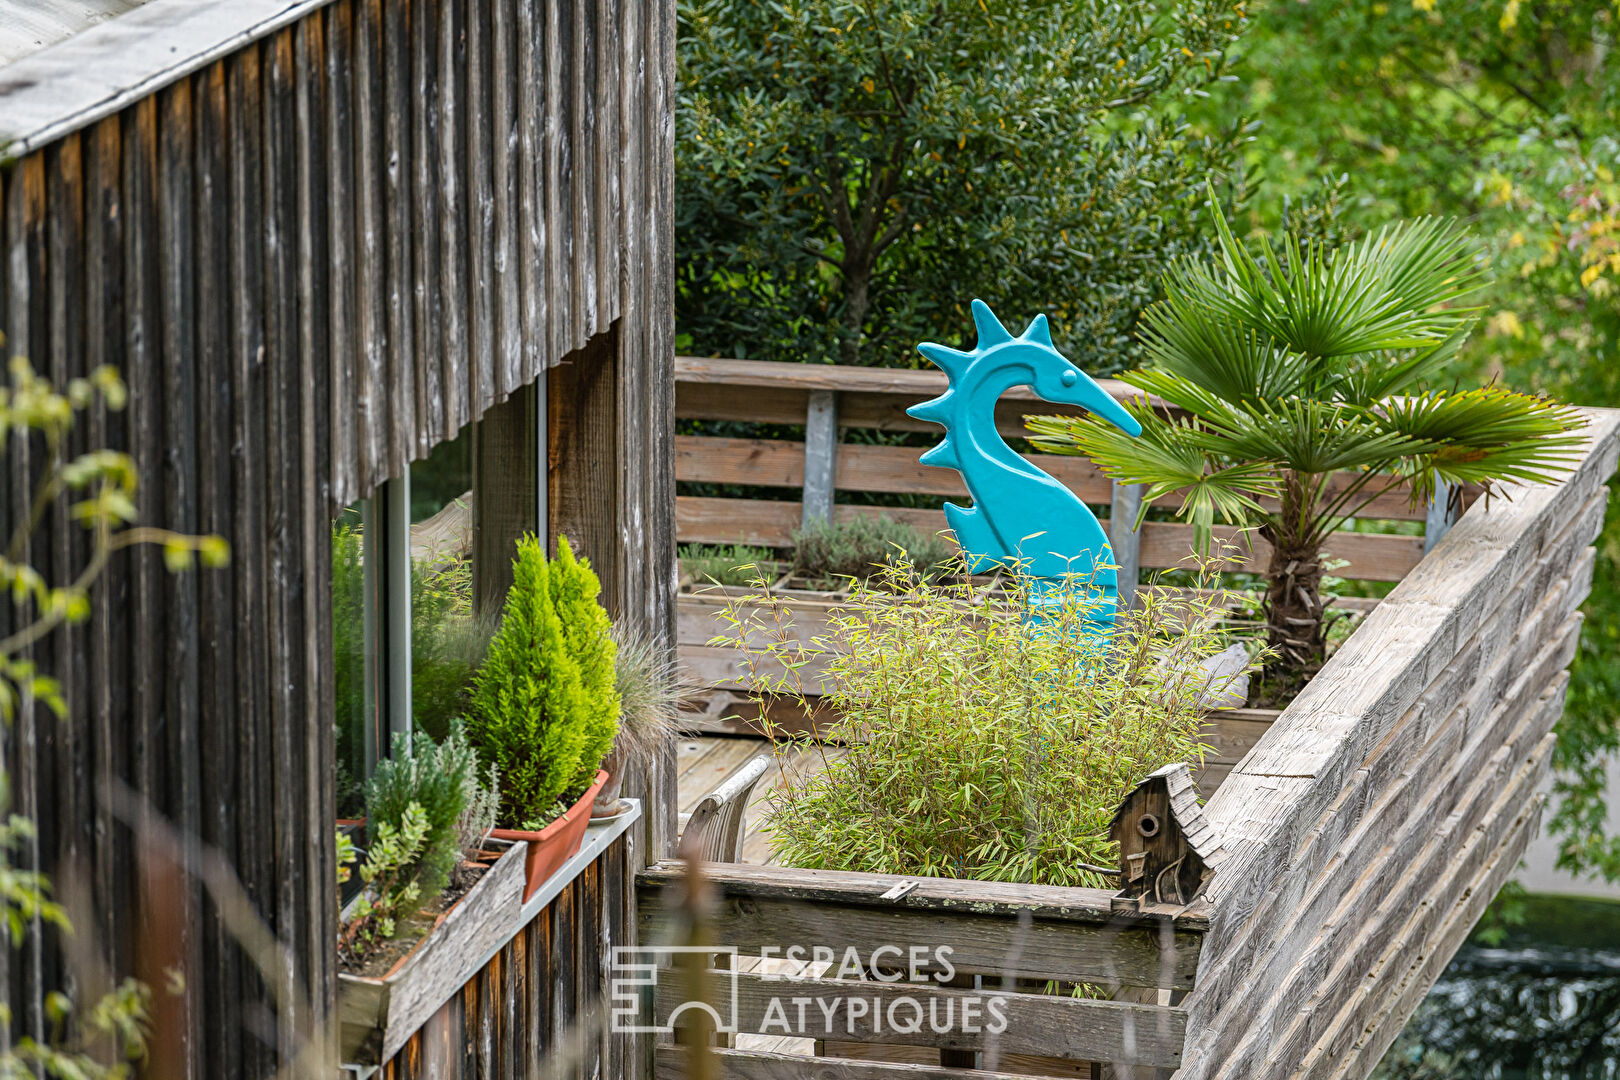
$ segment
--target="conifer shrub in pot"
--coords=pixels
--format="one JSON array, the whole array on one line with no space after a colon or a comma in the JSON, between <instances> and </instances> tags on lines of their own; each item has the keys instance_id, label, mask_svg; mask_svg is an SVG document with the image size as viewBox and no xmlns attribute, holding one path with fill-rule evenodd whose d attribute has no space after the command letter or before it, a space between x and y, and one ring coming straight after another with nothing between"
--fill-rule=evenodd
<instances>
[{"instance_id":1,"label":"conifer shrub in pot","mask_svg":"<svg viewBox=\"0 0 1620 1080\"><path fill-rule=\"evenodd\" d=\"M597 601L601 584L587 562L576 558L566 538L559 537L557 557L548 561L537 537L521 539L501 621L474 681L467 721L468 736L483 758L497 767L501 789L494 837L528 842L524 901L580 847L595 795L608 778L599 768L618 732L620 707L614 669L616 649L608 617Z\"/></svg>"}]
</instances>

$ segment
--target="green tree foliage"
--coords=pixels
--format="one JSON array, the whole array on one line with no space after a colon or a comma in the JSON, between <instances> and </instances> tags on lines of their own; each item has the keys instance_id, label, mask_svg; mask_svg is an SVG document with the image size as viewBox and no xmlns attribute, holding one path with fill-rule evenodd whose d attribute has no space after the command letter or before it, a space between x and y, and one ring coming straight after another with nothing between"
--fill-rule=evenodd
<instances>
[{"instance_id":1,"label":"green tree foliage","mask_svg":"<svg viewBox=\"0 0 1620 1080\"><path fill-rule=\"evenodd\" d=\"M1299 196L1320 174L1346 175L1343 224L1352 229L1396 216L1436 213L1465 217L1484 240L1493 283L1481 293L1483 331L1462 349L1459 369L1582 404L1620 405L1620 146L1613 117L1620 114L1620 14L1611 0L1392 0L1376 3L1336 4L1268 0L1254 8L1232 94L1203 102L1202 124L1250 114L1260 122L1248 154L1275 193ZM1555 756L1557 806L1548 828L1563 839L1562 866L1620 879L1620 839L1605 832L1604 759L1620 748L1620 516L1611 512L1599 546L1593 589Z\"/></svg>"},{"instance_id":2,"label":"green tree foliage","mask_svg":"<svg viewBox=\"0 0 1620 1080\"><path fill-rule=\"evenodd\" d=\"M612 639L565 625L555 597L568 598L568 617L596 622L582 610L587 594L592 608L600 586L587 565L569 558L569 565L548 562L538 539L528 536L519 541L512 586L507 596L500 623L475 681L467 723L467 733L482 758L498 768L501 792L498 820L508 827L535 828L555 817L560 799L582 794L611 743L617 722L618 700L613 686ZM571 646L570 633L580 648L597 650L582 656ZM552 584L554 573L573 579Z\"/></svg>"},{"instance_id":3,"label":"green tree foliage","mask_svg":"<svg viewBox=\"0 0 1620 1080\"><path fill-rule=\"evenodd\" d=\"M1047 311L1066 333L1061 349L1094 371L1114 371L1133 356L1136 314L1151 300L1164 258L1202 249L1192 212L1193 196L1207 173L1229 174L1243 137L1241 122L1196 128L1181 122L1184 105L1226 74L1226 54L1245 25L1244 2L1181 0L1164 4L1056 4L1024 0L970 2L837 0L684 0L680 3L677 138L678 331L699 351L736 356L911 366L915 341L954 334L970 297Z\"/></svg>"},{"instance_id":4,"label":"green tree foliage","mask_svg":"<svg viewBox=\"0 0 1620 1080\"><path fill-rule=\"evenodd\" d=\"M1208 545L1215 520L1255 527L1271 547L1264 600L1275 697L1286 699L1325 659L1322 544L1368 503L1404 481L1417 504L1432 499L1437 480L1455 485L1547 480L1576 460L1580 415L1548 400L1495 387L1449 391L1432 389L1472 327L1475 312L1456 305L1480 284L1472 244L1452 226L1433 218L1393 226L1335 250L1286 236L1281 253L1262 240L1258 256L1239 243L1215 209L1223 257L1213 264L1179 261L1166 279L1167 298L1146 312L1143 331L1151 366L1124 375L1127 382L1185 411L1190 419L1169 420L1143 401L1127 405L1144 429L1138 439L1097 418L1036 417L1030 424L1043 448L1088 455L1116 480L1147 485L1143 502L1183 492L1179 513L1195 523L1201 544ZM1336 472L1354 474L1346 483L1330 484Z\"/></svg>"}]
</instances>

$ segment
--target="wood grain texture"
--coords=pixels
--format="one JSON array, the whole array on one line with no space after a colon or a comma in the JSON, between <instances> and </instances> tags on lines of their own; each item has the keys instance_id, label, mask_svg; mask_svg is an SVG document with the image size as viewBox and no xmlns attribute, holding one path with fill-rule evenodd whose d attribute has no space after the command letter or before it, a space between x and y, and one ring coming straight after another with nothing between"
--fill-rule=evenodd
<instances>
[{"instance_id":1,"label":"wood grain texture","mask_svg":"<svg viewBox=\"0 0 1620 1080\"><path fill-rule=\"evenodd\" d=\"M181 1034L153 1062L171 1076L269 1076L335 1005L330 522L332 516L568 357L581 358L593 329L612 355L594 405L624 467L605 472L583 455L558 473L559 484L606 501L596 553L622 611L668 643L673 627L672 319L673 7L592 0L587 11L533 0L158 0L32 57L0 86L0 127L17 136L0 171L0 326L8 346L60 381L110 363L133 391L126 412L88 417L72 444L128 450L138 465L144 524L223 534L233 554L228 568L171 576L156 549L120 553L92 598L92 617L34 652L69 687L71 723L24 715L4 738L15 809L42 821L36 869L87 874L85 923L118 973L135 970L139 943L178 915L174 959L188 990L159 1002L162 1022ZM232 946L211 901L191 882L143 895L139 836L162 819L221 853L293 962L268 985ZM520 969L506 965L462 998L423 1061L450 1061L442 1041L469 1016L492 1033L502 1061L551 1023L545 980L522 979L541 1004L518 1003ZM44 989L65 984L60 943L35 926L2 965L19 1032L45 1034ZM24 554L54 575L84 558L86 539L57 511ZM673 775L664 764L629 787L669 796L631 853L638 862L672 833ZM126 825L100 793L124 782L147 803ZM0 519L16 521L23 485L0 481ZM600 943L576 928L572 944L600 969ZM26 448L8 452L8 465L38 465ZM272 990L291 1005L279 1015L268 1004ZM485 1025L484 1001L506 1001ZM601 1056L625 1049L598 1037Z\"/></svg>"},{"instance_id":2,"label":"wood grain texture","mask_svg":"<svg viewBox=\"0 0 1620 1080\"><path fill-rule=\"evenodd\" d=\"M960 1080L969 1075L975 1080L1040 1080L1037 1074L1027 1072L1011 1073L987 1070L964 1073L961 1069L918 1064L895 1063L849 1059L815 1058L761 1051L717 1049L712 1052L721 1080ZM691 1075L684 1048L658 1046L655 1076L658 1080L686 1080Z\"/></svg>"},{"instance_id":3,"label":"wood grain texture","mask_svg":"<svg viewBox=\"0 0 1620 1080\"><path fill-rule=\"evenodd\" d=\"M1172 1067L1180 1063L1186 1015L1172 1007L998 991L989 982L983 990L958 990L927 982L792 978L739 971L735 976L737 1031L751 1033L790 1031L793 1036L1055 1057L1085 1060L1133 1061L1139 1064ZM654 1000L655 1015L660 1026L687 1000L680 984L661 980ZM709 974L706 1001L730 1002L732 973L716 971ZM955 1022L938 1026L924 1019L915 1031L909 1031L911 1017L945 1016L948 1008ZM807 1003L800 1026L798 1002Z\"/></svg>"}]
</instances>

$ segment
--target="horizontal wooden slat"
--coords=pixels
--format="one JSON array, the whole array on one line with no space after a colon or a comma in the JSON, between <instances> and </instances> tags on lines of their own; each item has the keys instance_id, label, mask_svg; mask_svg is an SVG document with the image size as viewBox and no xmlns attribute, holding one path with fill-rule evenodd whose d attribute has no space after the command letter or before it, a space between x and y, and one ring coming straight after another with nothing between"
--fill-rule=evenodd
<instances>
[{"instance_id":1,"label":"horizontal wooden slat","mask_svg":"<svg viewBox=\"0 0 1620 1080\"><path fill-rule=\"evenodd\" d=\"M766 1052L713 1048L709 1052L718 1069L718 1080L961 1080L970 1076L972 1080L1042 1080L1039 1076L991 1071L963 1072L957 1068L848 1059L832 1059ZM657 1048L655 1080L688 1080L693 1074L686 1049L662 1044Z\"/></svg>"},{"instance_id":2,"label":"horizontal wooden slat","mask_svg":"<svg viewBox=\"0 0 1620 1080\"><path fill-rule=\"evenodd\" d=\"M1007 1053L1171 1067L1179 1064L1185 1036L1185 1014L1175 1007L997 991L990 980L983 989L952 989L931 982L886 982L869 979L793 978L747 972L710 971L704 1000L718 1007L727 1019L734 978L737 1032L983 1051L992 1048ZM655 1003L656 1023L666 1025L672 1012L687 1002L685 981L668 974L658 982Z\"/></svg>"},{"instance_id":3,"label":"horizontal wooden slat","mask_svg":"<svg viewBox=\"0 0 1620 1080\"><path fill-rule=\"evenodd\" d=\"M804 443L795 441L704 436L677 436L675 441L677 481L797 488L804 484ZM967 490L956 470L921 464L919 448L843 443L837 447L836 489L843 492L967 496ZM1050 454L1020 455L1067 486L1084 502L1107 507L1112 493L1112 482L1090 461L1082 457ZM1375 498L1361 509L1361 518L1385 520L1425 520L1425 506L1412 507L1404 484ZM1340 473L1328 487L1329 498L1343 491L1353 477ZM1173 509L1181 504L1179 495L1172 494L1155 501L1153 505ZM1275 509L1277 500L1263 499L1261 503Z\"/></svg>"},{"instance_id":4,"label":"horizontal wooden slat","mask_svg":"<svg viewBox=\"0 0 1620 1080\"><path fill-rule=\"evenodd\" d=\"M742 544L775 547L791 547L793 534L800 527L801 507L799 502L680 496L676 502L677 537L680 543ZM1348 561L1348 565L1335 572L1342 578L1397 582L1416 566L1422 555L1422 537L1343 532L1334 534L1324 546L1328 556ZM1147 522L1142 529L1141 566L1153 569L1192 565L1193 526L1179 523ZM886 517L908 523L925 536L945 531L943 511L837 504L833 516L838 522L861 517ZM1263 571L1269 548L1256 538L1251 547L1242 547L1231 569ZM1242 537L1232 528L1218 527L1214 533L1221 543L1242 544ZM1106 529L1108 519L1100 519Z\"/></svg>"},{"instance_id":5,"label":"horizontal wooden slat","mask_svg":"<svg viewBox=\"0 0 1620 1080\"><path fill-rule=\"evenodd\" d=\"M1191 987L1205 915L1198 904L1175 915L1125 919L1110 912L1108 891L727 864L707 868L710 885L722 899L709 927L711 940L745 950L854 946L864 953L888 944L899 948L952 946L952 965L966 973L1180 989ZM639 876L641 942L669 941L672 927L661 893L682 876L675 864L657 864ZM884 891L910 879L922 884L897 902L881 900Z\"/></svg>"},{"instance_id":6,"label":"horizontal wooden slat","mask_svg":"<svg viewBox=\"0 0 1620 1080\"><path fill-rule=\"evenodd\" d=\"M945 374L935 369L903 369L676 356L675 377L678 384L715 384L732 386L905 395L920 400L943 393L949 386ZM1147 396L1117 379L1096 380L1109 395L1119 400ZM1005 398L1042 402L1027 386L1007 391Z\"/></svg>"}]
</instances>

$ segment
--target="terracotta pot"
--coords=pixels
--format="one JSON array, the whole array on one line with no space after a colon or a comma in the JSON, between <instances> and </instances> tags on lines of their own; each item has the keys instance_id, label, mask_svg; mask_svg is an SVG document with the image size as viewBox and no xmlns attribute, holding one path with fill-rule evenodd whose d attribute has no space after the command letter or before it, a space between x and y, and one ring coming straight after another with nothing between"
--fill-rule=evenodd
<instances>
[{"instance_id":1,"label":"terracotta pot","mask_svg":"<svg viewBox=\"0 0 1620 1080\"><path fill-rule=\"evenodd\" d=\"M489 834L497 839L527 842L526 868L526 883L522 898L525 903L556 870L579 850L590 818L590 809L598 793L610 776L606 771L599 770L592 785L567 811L540 830L495 829Z\"/></svg>"}]
</instances>

